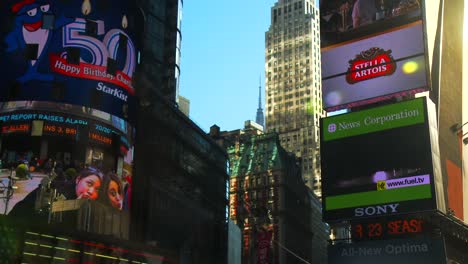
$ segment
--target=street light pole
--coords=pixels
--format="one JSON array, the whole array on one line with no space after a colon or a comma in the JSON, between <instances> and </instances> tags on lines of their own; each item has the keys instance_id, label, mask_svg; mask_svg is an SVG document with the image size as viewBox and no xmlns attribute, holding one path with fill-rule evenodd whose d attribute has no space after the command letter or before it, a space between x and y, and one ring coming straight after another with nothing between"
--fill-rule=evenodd
<instances>
[{"instance_id":1,"label":"street light pole","mask_svg":"<svg viewBox=\"0 0 468 264\"><path fill-rule=\"evenodd\" d=\"M8 184L5 200L5 204L4 215L6 215L7 214L9 201L11 197L13 194L14 189L13 186L13 167L10 171L10 176L7 178L9 179Z\"/></svg>"}]
</instances>

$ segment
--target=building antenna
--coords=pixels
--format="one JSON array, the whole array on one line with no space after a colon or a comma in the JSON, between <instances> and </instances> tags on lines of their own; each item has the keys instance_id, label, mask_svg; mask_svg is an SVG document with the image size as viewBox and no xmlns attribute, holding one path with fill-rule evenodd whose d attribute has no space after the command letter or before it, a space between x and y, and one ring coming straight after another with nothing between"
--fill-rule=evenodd
<instances>
[{"instance_id":1,"label":"building antenna","mask_svg":"<svg viewBox=\"0 0 468 264\"><path fill-rule=\"evenodd\" d=\"M264 116L261 101L261 74L259 77L259 97L257 113L256 118L256 123L260 125L265 129L264 122Z\"/></svg>"}]
</instances>

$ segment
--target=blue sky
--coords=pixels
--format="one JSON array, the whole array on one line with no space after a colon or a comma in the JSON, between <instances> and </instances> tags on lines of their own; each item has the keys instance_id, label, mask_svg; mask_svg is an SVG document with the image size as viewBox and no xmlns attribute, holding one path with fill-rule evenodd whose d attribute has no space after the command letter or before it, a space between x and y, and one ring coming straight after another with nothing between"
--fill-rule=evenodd
<instances>
[{"instance_id":1,"label":"blue sky","mask_svg":"<svg viewBox=\"0 0 468 264\"><path fill-rule=\"evenodd\" d=\"M261 78L262 92L262 105L264 109L264 37L270 23L270 9L277 0L239 0L235 1L215 0L184 0L182 26L182 46L180 95L190 99L190 118L205 131L209 131L210 126L217 124L222 131L243 128L245 120L255 120L256 113L258 106L258 94L259 78Z\"/></svg>"}]
</instances>

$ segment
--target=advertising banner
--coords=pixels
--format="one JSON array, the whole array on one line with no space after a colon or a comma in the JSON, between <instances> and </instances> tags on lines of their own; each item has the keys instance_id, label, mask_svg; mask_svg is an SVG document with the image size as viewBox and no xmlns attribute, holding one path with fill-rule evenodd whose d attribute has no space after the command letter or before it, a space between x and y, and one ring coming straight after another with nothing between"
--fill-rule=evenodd
<instances>
[{"instance_id":1,"label":"advertising banner","mask_svg":"<svg viewBox=\"0 0 468 264\"><path fill-rule=\"evenodd\" d=\"M257 263L260 264L268 264L270 263L271 247L273 232L270 230L265 229L260 231L259 231L257 235Z\"/></svg>"},{"instance_id":2,"label":"advertising banner","mask_svg":"<svg viewBox=\"0 0 468 264\"><path fill-rule=\"evenodd\" d=\"M322 49L322 83L324 108L329 111L375 102L394 97L428 90L425 50L422 21L418 21L409 24L363 38L353 42L349 42Z\"/></svg>"},{"instance_id":3,"label":"advertising banner","mask_svg":"<svg viewBox=\"0 0 468 264\"><path fill-rule=\"evenodd\" d=\"M411 238L425 233L429 233L433 231L433 225L421 217L407 215L403 215L398 217L388 217L379 218L361 219L351 222L351 237L353 241L370 240L394 239L399 238Z\"/></svg>"},{"instance_id":4,"label":"advertising banner","mask_svg":"<svg viewBox=\"0 0 468 264\"><path fill-rule=\"evenodd\" d=\"M329 245L328 250L329 264L373 264L377 263L382 264L435 264L446 263L444 242L440 239L402 239L362 242L350 244L345 244Z\"/></svg>"},{"instance_id":5,"label":"advertising banner","mask_svg":"<svg viewBox=\"0 0 468 264\"><path fill-rule=\"evenodd\" d=\"M68 137L72 140L80 140L84 138L88 138L102 144L109 145L118 142L113 142L114 139L118 139L120 144L124 146L128 149L130 145L129 140L126 135L116 128L98 121L92 119L65 113L46 111L34 110L24 111L17 111L0 113L0 135L26 133L26 135L31 132L31 127L34 127L34 121L42 121L41 130L40 132L35 131L35 136L49 135L50 136L64 136ZM82 135L83 132L87 132L87 135ZM117 137L113 135L118 135Z\"/></svg>"},{"instance_id":6,"label":"advertising banner","mask_svg":"<svg viewBox=\"0 0 468 264\"><path fill-rule=\"evenodd\" d=\"M422 10L424 9L425 1L419 0L407 0L403 1L387 0L374 1L374 0L330 0L326 1L320 1L320 35L322 47L327 47L344 42L357 39L385 31L389 29L410 23L422 19ZM437 0L430 0L431 3Z\"/></svg>"},{"instance_id":7,"label":"advertising banner","mask_svg":"<svg viewBox=\"0 0 468 264\"><path fill-rule=\"evenodd\" d=\"M375 217L436 209L435 198L432 156L425 98L419 98L414 100L346 114L321 119L321 141L322 185L324 216L325 221L337 221L368 217Z\"/></svg>"},{"instance_id":8,"label":"advertising banner","mask_svg":"<svg viewBox=\"0 0 468 264\"><path fill-rule=\"evenodd\" d=\"M113 224L106 217L121 220L120 226L128 225L127 217L131 202L133 154L133 138L128 134L123 134L120 129L108 123L104 123L92 118L64 113L38 110L19 110L0 113L0 137L2 144L0 155L2 162L0 169L0 213L20 219L35 219L36 223L51 223L72 224L77 221L63 221L61 215L55 219L52 214L81 210L87 200L93 200L96 211L89 218L109 223L108 230ZM118 156L122 161L116 171L115 160ZM42 152L47 154L41 158Z\"/></svg>"},{"instance_id":9,"label":"advertising banner","mask_svg":"<svg viewBox=\"0 0 468 264\"><path fill-rule=\"evenodd\" d=\"M0 65L3 77L0 81L0 101L30 100L59 102L92 107L112 114L130 121L134 120L135 106L134 88L132 84L132 77L136 67L137 49L133 34L135 25L131 24L134 10L132 1L120 0L107 4L96 1L82 0L45 2L33 0L2 1L0 12L5 15L0 17Z\"/></svg>"}]
</instances>

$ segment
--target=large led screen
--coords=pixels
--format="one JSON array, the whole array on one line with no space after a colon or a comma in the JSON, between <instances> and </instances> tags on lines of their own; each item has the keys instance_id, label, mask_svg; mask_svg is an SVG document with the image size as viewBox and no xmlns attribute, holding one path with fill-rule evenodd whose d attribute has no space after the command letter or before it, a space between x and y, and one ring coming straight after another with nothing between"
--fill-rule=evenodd
<instances>
[{"instance_id":1,"label":"large led screen","mask_svg":"<svg viewBox=\"0 0 468 264\"><path fill-rule=\"evenodd\" d=\"M401 1L397 0L329 0L325 1L320 1L320 30L321 46L326 47L355 39L359 39L365 36L382 32L392 28L413 22L422 18L422 5L427 4L422 0L405 0Z\"/></svg>"},{"instance_id":2,"label":"large led screen","mask_svg":"<svg viewBox=\"0 0 468 264\"><path fill-rule=\"evenodd\" d=\"M382 264L433 264L446 263L446 257L444 243L443 239L423 237L417 237L419 238L375 241L368 241L350 244L346 243L340 243L328 246L328 264L373 264L377 263Z\"/></svg>"},{"instance_id":3,"label":"large led screen","mask_svg":"<svg viewBox=\"0 0 468 264\"><path fill-rule=\"evenodd\" d=\"M92 107L129 120L134 119L135 101L132 79L136 66L137 50L134 34L134 1L102 1L82 0L60 1L12 0L2 2L0 8L0 49L0 66L3 75L0 81L0 101L27 100L52 101Z\"/></svg>"},{"instance_id":4,"label":"large led screen","mask_svg":"<svg viewBox=\"0 0 468 264\"><path fill-rule=\"evenodd\" d=\"M425 98L418 99L362 111L325 118L321 120L321 143L323 214L324 220L329 222L370 217L376 217L436 209L435 198L433 168L431 147Z\"/></svg>"},{"instance_id":5,"label":"large led screen","mask_svg":"<svg viewBox=\"0 0 468 264\"><path fill-rule=\"evenodd\" d=\"M111 232L116 225L124 230L128 229L132 189L133 145L134 140L131 127L123 121L115 123L116 117L101 115L100 119L88 109L83 113L79 108L69 105L67 112L28 109L27 106L34 105L38 108L45 108L51 103L39 102L26 102L26 106L17 102L13 108L3 106L4 112L0 112L0 214L22 220L34 218L36 224L45 223L57 225L62 224L68 227L82 229L87 226L79 222L84 220L80 216L90 206L92 213L87 215L87 221L104 222L100 226L86 227L86 231L102 233ZM71 219L63 214L73 215Z\"/></svg>"},{"instance_id":6,"label":"large led screen","mask_svg":"<svg viewBox=\"0 0 468 264\"><path fill-rule=\"evenodd\" d=\"M361 39L322 49L322 89L324 108L328 111L332 111L353 106L370 103L405 94L425 91L428 85L422 21L418 21L403 26L397 27L387 31L365 37Z\"/></svg>"}]
</instances>

